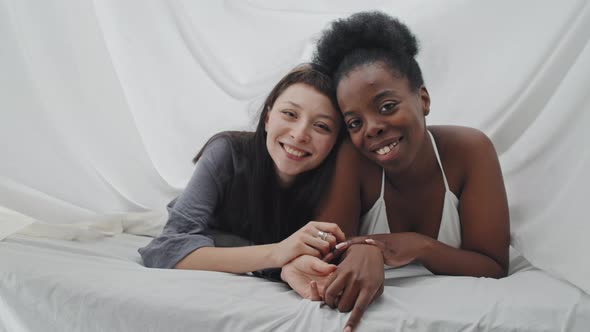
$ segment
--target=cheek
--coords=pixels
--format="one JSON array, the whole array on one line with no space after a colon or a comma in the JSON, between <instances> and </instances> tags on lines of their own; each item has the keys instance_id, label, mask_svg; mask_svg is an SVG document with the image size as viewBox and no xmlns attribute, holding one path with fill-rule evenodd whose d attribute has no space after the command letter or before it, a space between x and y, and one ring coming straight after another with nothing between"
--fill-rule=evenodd
<instances>
[{"instance_id":1,"label":"cheek","mask_svg":"<svg viewBox=\"0 0 590 332\"><path fill-rule=\"evenodd\" d=\"M271 143L282 132L282 127L283 127L279 119L273 118L275 117L270 117L266 125L266 137L267 143Z\"/></svg>"},{"instance_id":2,"label":"cheek","mask_svg":"<svg viewBox=\"0 0 590 332\"><path fill-rule=\"evenodd\" d=\"M318 153L324 157L328 155L334 146L334 145L336 141L336 137L335 135L333 136L323 136L318 138L317 143L317 147Z\"/></svg>"},{"instance_id":3,"label":"cheek","mask_svg":"<svg viewBox=\"0 0 590 332\"><path fill-rule=\"evenodd\" d=\"M273 131L271 130L267 130L266 135L266 146L268 151L270 151L272 150L274 146L273 144L274 138Z\"/></svg>"}]
</instances>

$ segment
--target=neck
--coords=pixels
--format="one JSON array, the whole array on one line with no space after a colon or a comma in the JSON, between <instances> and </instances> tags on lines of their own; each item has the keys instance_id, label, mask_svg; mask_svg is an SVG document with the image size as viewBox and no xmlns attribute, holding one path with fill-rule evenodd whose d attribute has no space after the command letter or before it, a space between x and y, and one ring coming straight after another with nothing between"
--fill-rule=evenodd
<instances>
[{"instance_id":1,"label":"neck","mask_svg":"<svg viewBox=\"0 0 590 332\"><path fill-rule=\"evenodd\" d=\"M410 191L429 181L438 171L438 164L431 139L426 129L424 132L423 142L414 159L407 167L402 170L391 170L386 168L385 171L386 180L398 191Z\"/></svg>"},{"instance_id":2,"label":"neck","mask_svg":"<svg viewBox=\"0 0 590 332\"><path fill-rule=\"evenodd\" d=\"M293 185L294 181L294 179L289 181L286 181L280 178L279 177L277 182L280 188L284 190L289 188Z\"/></svg>"},{"instance_id":3,"label":"neck","mask_svg":"<svg viewBox=\"0 0 590 332\"><path fill-rule=\"evenodd\" d=\"M282 190L288 189L288 188L292 187L295 182L296 177L294 176L281 176L280 174L276 173L276 168L275 171L277 183Z\"/></svg>"}]
</instances>

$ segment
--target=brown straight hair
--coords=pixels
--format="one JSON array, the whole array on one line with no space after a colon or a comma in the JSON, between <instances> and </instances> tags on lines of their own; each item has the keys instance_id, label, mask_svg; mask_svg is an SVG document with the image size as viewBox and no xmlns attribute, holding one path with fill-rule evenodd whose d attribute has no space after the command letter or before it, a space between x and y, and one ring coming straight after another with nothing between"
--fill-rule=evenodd
<instances>
[{"instance_id":1,"label":"brown straight hair","mask_svg":"<svg viewBox=\"0 0 590 332\"><path fill-rule=\"evenodd\" d=\"M342 121L338 129L338 136L335 146L319 167L299 175L292 187L283 190L278 184L273 162L266 147L265 118L279 96L291 85L299 83L307 84L328 97L331 101L335 111L339 112L333 83L331 78L320 71L313 64L303 64L295 68L283 77L270 92L261 108L255 132L222 132L211 137L192 161L197 162L208 145L218 139L227 139L238 156L239 163L234 162L235 173L223 197L231 201L229 205L243 213L245 229L239 235L246 238L256 244L263 244L281 241L303 226L317 214L321 200L330 184L335 164L336 154L346 132Z\"/></svg>"}]
</instances>

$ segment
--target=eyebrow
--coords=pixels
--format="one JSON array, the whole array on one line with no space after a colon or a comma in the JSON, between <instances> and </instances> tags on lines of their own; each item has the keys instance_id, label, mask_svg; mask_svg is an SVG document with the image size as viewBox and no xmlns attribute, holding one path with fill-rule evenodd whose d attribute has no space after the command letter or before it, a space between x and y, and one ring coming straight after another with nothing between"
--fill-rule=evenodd
<instances>
[{"instance_id":1,"label":"eyebrow","mask_svg":"<svg viewBox=\"0 0 590 332\"><path fill-rule=\"evenodd\" d=\"M330 115L326 114L318 114L317 117L331 120L335 122L337 121L336 118ZM295 107L299 109L303 109L300 105L292 101L288 100L283 102L290 104Z\"/></svg>"},{"instance_id":2,"label":"eyebrow","mask_svg":"<svg viewBox=\"0 0 590 332\"><path fill-rule=\"evenodd\" d=\"M373 97L373 102L376 103L376 102L384 97L388 96L393 95L395 96L395 92L392 90L384 90Z\"/></svg>"},{"instance_id":3,"label":"eyebrow","mask_svg":"<svg viewBox=\"0 0 590 332\"><path fill-rule=\"evenodd\" d=\"M298 104L292 101L288 100L283 102L288 103L297 108L301 109L302 107Z\"/></svg>"},{"instance_id":4,"label":"eyebrow","mask_svg":"<svg viewBox=\"0 0 590 332\"><path fill-rule=\"evenodd\" d=\"M392 90L385 90L377 94L372 98L372 102L375 103L376 103L381 99L387 96L394 96L396 95L394 91ZM343 112L343 117L346 117L351 115L355 113L355 111L345 111L347 112Z\"/></svg>"},{"instance_id":5,"label":"eyebrow","mask_svg":"<svg viewBox=\"0 0 590 332\"><path fill-rule=\"evenodd\" d=\"M351 115L355 113L355 111L347 111L343 113L343 117L346 117Z\"/></svg>"},{"instance_id":6,"label":"eyebrow","mask_svg":"<svg viewBox=\"0 0 590 332\"><path fill-rule=\"evenodd\" d=\"M324 114L320 114L316 116L319 118L321 118L328 119L335 122L337 121L336 118L330 115Z\"/></svg>"}]
</instances>

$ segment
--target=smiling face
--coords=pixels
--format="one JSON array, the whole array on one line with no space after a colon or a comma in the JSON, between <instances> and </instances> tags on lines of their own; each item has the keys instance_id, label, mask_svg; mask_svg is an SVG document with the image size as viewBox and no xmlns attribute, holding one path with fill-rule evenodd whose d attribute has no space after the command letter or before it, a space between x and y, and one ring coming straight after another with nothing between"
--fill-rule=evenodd
<instances>
[{"instance_id":1,"label":"smiling face","mask_svg":"<svg viewBox=\"0 0 590 332\"><path fill-rule=\"evenodd\" d=\"M281 185L285 187L293 183L296 176L319 166L328 155L336 142L340 125L339 116L329 98L312 87L303 83L297 83L288 87L276 100L266 116L265 127L267 133L266 146L271 157Z\"/></svg>"},{"instance_id":2,"label":"smiling face","mask_svg":"<svg viewBox=\"0 0 590 332\"><path fill-rule=\"evenodd\" d=\"M416 91L412 91L407 79L399 75L393 75L391 70L382 61L359 66L343 77L337 86L337 98L352 142L361 153L384 168L396 172L406 169L414 160L424 141L425 135L425 117L428 113L430 101L427 91L423 86Z\"/></svg>"}]
</instances>

